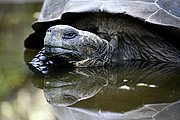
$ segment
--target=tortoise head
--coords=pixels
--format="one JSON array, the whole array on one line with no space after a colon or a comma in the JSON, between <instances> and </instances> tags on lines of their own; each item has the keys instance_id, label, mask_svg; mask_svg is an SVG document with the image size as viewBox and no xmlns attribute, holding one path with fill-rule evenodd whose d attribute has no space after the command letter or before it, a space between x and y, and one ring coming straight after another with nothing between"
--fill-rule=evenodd
<instances>
[{"instance_id":1,"label":"tortoise head","mask_svg":"<svg viewBox=\"0 0 180 120\"><path fill-rule=\"evenodd\" d=\"M46 55L50 57L50 58L59 59L63 60L69 63L71 63L77 67L85 67L98 66L102 66L108 63L109 63L110 57L110 47L108 41L105 40L90 32L86 31L79 30L73 27L66 25L57 25L51 27L47 30L46 35L44 41L45 51Z\"/></svg>"}]
</instances>

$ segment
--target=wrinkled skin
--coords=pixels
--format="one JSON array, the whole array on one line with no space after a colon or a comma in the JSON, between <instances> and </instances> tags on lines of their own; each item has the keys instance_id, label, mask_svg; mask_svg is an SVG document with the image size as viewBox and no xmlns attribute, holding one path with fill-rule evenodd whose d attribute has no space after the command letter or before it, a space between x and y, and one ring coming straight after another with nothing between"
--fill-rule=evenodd
<instances>
[{"instance_id":1,"label":"wrinkled skin","mask_svg":"<svg viewBox=\"0 0 180 120\"><path fill-rule=\"evenodd\" d=\"M111 49L110 51L110 46L107 41L102 39L96 35L87 31L83 31L79 30L67 25L59 25L51 27L47 30L46 36L44 40L45 49L45 53L50 57L55 57L55 59L61 59L65 61L67 61L78 67L83 67L98 66L102 66L106 64L109 64Z\"/></svg>"},{"instance_id":2,"label":"wrinkled skin","mask_svg":"<svg viewBox=\"0 0 180 120\"><path fill-rule=\"evenodd\" d=\"M53 61L60 59L60 61L65 61L71 64L76 67L84 67L103 66L122 61L126 61L130 60L141 61L176 62L180 62L180 52L179 50L153 31L146 28L143 25L131 18L126 16L120 16L112 15L114 16L109 16L105 14L95 14L91 16L79 19L71 24L71 26L65 25L58 25L50 27L47 31L44 41L45 50L45 54Z\"/></svg>"}]
</instances>

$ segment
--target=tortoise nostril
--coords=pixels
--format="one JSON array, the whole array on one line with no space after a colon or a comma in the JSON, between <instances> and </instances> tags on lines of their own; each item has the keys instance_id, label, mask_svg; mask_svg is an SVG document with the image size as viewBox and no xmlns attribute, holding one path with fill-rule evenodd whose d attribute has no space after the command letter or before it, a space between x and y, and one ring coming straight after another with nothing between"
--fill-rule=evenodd
<instances>
[{"instance_id":1,"label":"tortoise nostril","mask_svg":"<svg viewBox=\"0 0 180 120\"><path fill-rule=\"evenodd\" d=\"M48 28L47 32L51 33L51 30L49 29Z\"/></svg>"}]
</instances>

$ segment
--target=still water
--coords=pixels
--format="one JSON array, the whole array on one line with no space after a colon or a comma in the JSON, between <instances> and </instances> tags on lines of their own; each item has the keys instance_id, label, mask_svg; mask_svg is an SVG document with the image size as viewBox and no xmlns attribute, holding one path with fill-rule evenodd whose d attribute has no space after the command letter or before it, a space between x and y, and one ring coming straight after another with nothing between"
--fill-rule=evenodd
<instances>
[{"instance_id":1,"label":"still water","mask_svg":"<svg viewBox=\"0 0 180 120\"><path fill-rule=\"evenodd\" d=\"M100 68L68 68L52 69L49 74L45 75L41 74L27 64L35 55L39 51L33 50L25 50L23 44L24 39L32 32L31 26L32 22L36 20L42 4L1 4L0 7L0 84L1 89L0 92L0 120L135 120L180 120L180 115L178 114L180 110L180 64L167 64L163 63L159 64L155 63L126 62L106 68L98 67Z\"/></svg>"}]
</instances>

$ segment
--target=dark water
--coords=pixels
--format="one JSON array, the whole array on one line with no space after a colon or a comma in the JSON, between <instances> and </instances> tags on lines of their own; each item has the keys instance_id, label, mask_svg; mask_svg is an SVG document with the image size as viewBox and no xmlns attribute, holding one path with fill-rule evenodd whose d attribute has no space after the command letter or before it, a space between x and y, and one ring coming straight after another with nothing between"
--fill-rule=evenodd
<instances>
[{"instance_id":1,"label":"dark water","mask_svg":"<svg viewBox=\"0 0 180 120\"><path fill-rule=\"evenodd\" d=\"M29 68L28 63L34 56L38 52L35 50L25 50L23 46L23 42L26 36L32 33L31 24L35 19L41 7L41 4L1 4L0 7L0 70L0 120L67 120L135 120L133 119L142 120L164 120L179 120L180 102L179 104L180 94L180 64L167 64L163 63L159 64L155 63L130 62L126 62L106 68L99 67L99 68L71 68L52 69L49 74L45 75L39 74L35 69Z\"/></svg>"}]
</instances>

